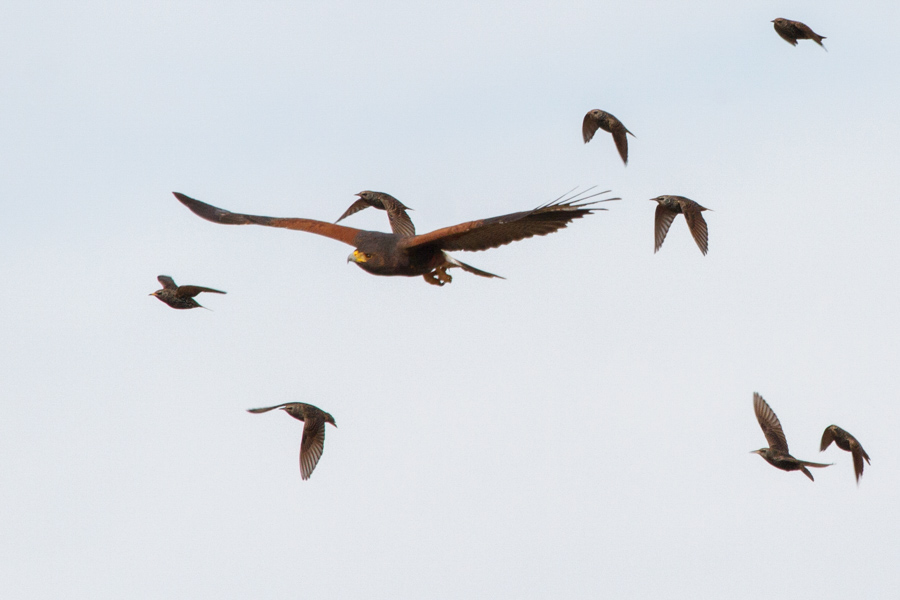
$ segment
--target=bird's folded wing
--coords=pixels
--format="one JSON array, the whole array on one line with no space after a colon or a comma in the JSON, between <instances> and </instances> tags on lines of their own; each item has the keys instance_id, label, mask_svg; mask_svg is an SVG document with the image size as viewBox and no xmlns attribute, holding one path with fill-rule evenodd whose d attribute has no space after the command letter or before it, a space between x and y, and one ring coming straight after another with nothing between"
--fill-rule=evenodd
<instances>
[{"instance_id":1,"label":"bird's folded wing","mask_svg":"<svg viewBox=\"0 0 900 600\"><path fill-rule=\"evenodd\" d=\"M431 245L446 251L479 251L497 247L530 237L549 234L567 226L572 221L598 210L607 210L591 206L596 203L619 199L614 198L588 202L582 201L598 194L594 194L583 198L573 198L554 202L532 210L464 223L404 239L399 242L399 247L408 249L426 245Z\"/></svg>"},{"instance_id":2,"label":"bird's folded wing","mask_svg":"<svg viewBox=\"0 0 900 600\"><path fill-rule=\"evenodd\" d=\"M242 225L251 224L305 231L340 241L355 247L355 240L361 230L316 220L299 218L279 218L244 214L231 212L202 202L177 192L173 192L176 198L193 212L202 218L220 224Z\"/></svg>"}]
</instances>

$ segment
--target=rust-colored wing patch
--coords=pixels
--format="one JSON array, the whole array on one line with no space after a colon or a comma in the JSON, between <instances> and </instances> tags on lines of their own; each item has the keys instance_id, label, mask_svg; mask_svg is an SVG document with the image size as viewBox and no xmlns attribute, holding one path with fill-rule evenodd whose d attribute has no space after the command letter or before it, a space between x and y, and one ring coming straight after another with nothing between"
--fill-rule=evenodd
<instances>
[{"instance_id":1,"label":"rust-colored wing patch","mask_svg":"<svg viewBox=\"0 0 900 600\"><path fill-rule=\"evenodd\" d=\"M299 218L280 218L251 215L231 212L202 202L177 192L173 192L176 198L193 212L202 218L215 223L237 225L255 224L272 227L276 227L308 232L338 240L352 246L356 245L355 241L361 230L316 220Z\"/></svg>"}]
</instances>

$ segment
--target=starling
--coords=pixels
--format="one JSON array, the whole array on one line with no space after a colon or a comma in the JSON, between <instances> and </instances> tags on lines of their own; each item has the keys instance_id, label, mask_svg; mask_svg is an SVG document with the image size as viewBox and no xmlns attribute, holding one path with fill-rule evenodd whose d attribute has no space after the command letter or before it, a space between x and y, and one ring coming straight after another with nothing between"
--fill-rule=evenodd
<instances>
[{"instance_id":1,"label":"starling","mask_svg":"<svg viewBox=\"0 0 900 600\"><path fill-rule=\"evenodd\" d=\"M802 22L789 20L782 18L778 18L772 21L775 31L786 41L795 47L798 39L811 39L825 49L822 40L826 38L815 33L812 29Z\"/></svg>"},{"instance_id":2,"label":"starling","mask_svg":"<svg viewBox=\"0 0 900 600\"><path fill-rule=\"evenodd\" d=\"M584 143L588 143L591 140L598 128L602 129L607 132L611 133L623 163L627 165L628 155L628 146L626 134L634 135L613 115L602 110L595 109L588 112L584 117L582 129Z\"/></svg>"},{"instance_id":3,"label":"starling","mask_svg":"<svg viewBox=\"0 0 900 600\"><path fill-rule=\"evenodd\" d=\"M833 441L838 447L852 454L857 485L863 473L864 466L863 459L865 459L866 463L871 464L869 457L856 438L851 434L835 425L831 425L825 429L821 440L820 451L825 451Z\"/></svg>"},{"instance_id":4,"label":"starling","mask_svg":"<svg viewBox=\"0 0 900 600\"><path fill-rule=\"evenodd\" d=\"M788 445L782 428L778 418L766 402L758 393L754 393L754 410L758 421L769 444L769 448L763 448L750 452L758 454L769 463L777 468L787 471L801 470L808 477L814 481L813 476L806 467L824 468L831 465L799 460L789 454Z\"/></svg>"},{"instance_id":5,"label":"starling","mask_svg":"<svg viewBox=\"0 0 900 600\"><path fill-rule=\"evenodd\" d=\"M680 196L664 195L650 200L659 202L655 214L655 253L660 249L671 225L677 214L683 214L693 238L704 256L708 253L708 232L707 225L701 213L706 210L710 210L687 198Z\"/></svg>"},{"instance_id":6,"label":"starling","mask_svg":"<svg viewBox=\"0 0 900 600\"><path fill-rule=\"evenodd\" d=\"M337 240L356 247L348 259L370 274L384 276L422 276L428 283L441 286L453 280L446 270L456 267L482 277L499 277L466 264L449 255L448 251L478 251L497 247L530 237L549 234L565 227L574 220L604 209L591 206L597 203L620 199L588 200L605 192L588 194L585 192L567 195L532 210L463 223L424 234L411 236L361 230L316 220L299 218L277 218L235 213L209 205L176 192L176 198L201 218L217 223L235 225L255 224L310 232Z\"/></svg>"},{"instance_id":7,"label":"starling","mask_svg":"<svg viewBox=\"0 0 900 600\"><path fill-rule=\"evenodd\" d=\"M171 277L165 275L161 275L157 278L163 288L154 292L150 295L156 297L169 306L176 309L190 309L199 307L204 308L198 302L194 300L195 296L202 292L208 292L221 294L225 294L226 292L205 287L191 285L177 286Z\"/></svg>"},{"instance_id":8,"label":"starling","mask_svg":"<svg viewBox=\"0 0 900 600\"><path fill-rule=\"evenodd\" d=\"M315 406L305 403L293 402L262 408L248 409L248 412L256 414L267 412L276 409L281 409L296 419L304 422L300 453L300 464L301 476L303 480L309 479L323 452L325 435L325 424L329 423L336 427L336 423L331 415Z\"/></svg>"},{"instance_id":9,"label":"starling","mask_svg":"<svg viewBox=\"0 0 900 600\"><path fill-rule=\"evenodd\" d=\"M415 227L405 210L413 210L404 205L394 197L386 193L370 191L364 191L357 194L359 198L347 209L335 223L339 222L349 216L366 208L371 207L386 211L393 233L402 236L415 236Z\"/></svg>"}]
</instances>

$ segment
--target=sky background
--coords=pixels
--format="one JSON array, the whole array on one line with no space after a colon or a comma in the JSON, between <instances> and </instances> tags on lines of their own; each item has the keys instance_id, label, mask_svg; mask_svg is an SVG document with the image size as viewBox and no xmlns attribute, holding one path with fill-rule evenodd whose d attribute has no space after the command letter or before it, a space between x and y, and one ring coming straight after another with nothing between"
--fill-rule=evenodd
<instances>
[{"instance_id":1,"label":"sky background","mask_svg":"<svg viewBox=\"0 0 900 600\"><path fill-rule=\"evenodd\" d=\"M2 185L0 329L0 597L13 599L76 598L896 598L900 585L900 467L896 447L900 345L897 184L900 137L897 2L630 2L156 2L6 3L0 6L0 181ZM489 281L454 269L454 283L439 289L416 278L379 278L345 262L352 248L317 235L260 227L225 227L201 220L173 199L172 190L243 213L335 220L363 189L389 192L410 207L419 232L535 207L573 188L596 185L623 199L555 234L457 258L508 279ZM836 464L814 472L817 481L777 470L749 452L766 444L752 410L752 392L762 393L780 419L795 457ZM301 481L298 462L302 424L279 412L251 416L244 409L293 401L311 402L334 415L322 458L310 481ZM682 194L708 207L709 255L703 257L678 216L660 253L653 254L653 196ZM152 297L159 274L229 292L198 297L210 310L174 311ZM593 107L610 111L634 133L626 168L605 131L583 145L581 119ZM857 436L873 460L857 488L849 453L817 450L823 429L834 422ZM790 47L772 30L775 17L801 20L826 37L827 53L809 40ZM347 226L388 231L385 213L368 210L347 219Z\"/></svg>"}]
</instances>

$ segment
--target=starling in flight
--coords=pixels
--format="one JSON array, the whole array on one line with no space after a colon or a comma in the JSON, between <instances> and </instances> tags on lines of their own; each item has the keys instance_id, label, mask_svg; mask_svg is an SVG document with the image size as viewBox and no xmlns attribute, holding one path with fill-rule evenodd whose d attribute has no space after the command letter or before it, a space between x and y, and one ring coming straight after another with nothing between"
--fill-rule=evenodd
<instances>
[{"instance_id":1,"label":"starling in flight","mask_svg":"<svg viewBox=\"0 0 900 600\"><path fill-rule=\"evenodd\" d=\"M591 205L620 198L586 201L605 192L590 194L586 191L571 196L563 197L532 210L468 222L418 235L408 236L356 229L316 220L299 218L277 218L235 213L209 205L176 192L175 197L197 215L215 223L237 225L253 224L306 231L334 239L356 247L348 259L370 274L385 276L422 276L428 283L440 286L453 281L447 269L457 267L481 277L499 277L466 264L449 255L448 251L478 251L497 247L530 237L549 234L565 227L572 221L603 209Z\"/></svg>"},{"instance_id":2,"label":"starling in flight","mask_svg":"<svg viewBox=\"0 0 900 600\"><path fill-rule=\"evenodd\" d=\"M202 292L208 292L221 294L225 294L226 292L205 287L191 285L177 286L171 277L165 275L161 275L157 278L163 288L154 292L149 295L154 296L171 307L177 309L191 309L203 306L193 299L195 296Z\"/></svg>"},{"instance_id":3,"label":"starling in flight","mask_svg":"<svg viewBox=\"0 0 900 600\"><path fill-rule=\"evenodd\" d=\"M611 133L623 163L627 165L628 155L628 146L626 134L634 136L615 116L602 110L595 109L588 112L584 117L582 130L584 143L588 143L591 140L598 128L602 129L607 132Z\"/></svg>"},{"instance_id":4,"label":"starling in flight","mask_svg":"<svg viewBox=\"0 0 900 600\"><path fill-rule=\"evenodd\" d=\"M329 423L336 427L335 421L331 415L315 406L305 403L293 402L262 408L248 409L248 412L256 414L267 412L276 409L281 409L296 419L304 422L300 453L300 464L301 476L303 480L309 479L323 452L325 435L325 424Z\"/></svg>"},{"instance_id":5,"label":"starling in flight","mask_svg":"<svg viewBox=\"0 0 900 600\"><path fill-rule=\"evenodd\" d=\"M750 452L758 454L770 464L781 470L789 471L800 470L814 482L813 476L806 467L824 468L831 465L799 460L789 454L788 445L782 428L778 418L766 402L758 393L754 393L753 403L756 416L768 443L769 447Z\"/></svg>"},{"instance_id":6,"label":"starling in flight","mask_svg":"<svg viewBox=\"0 0 900 600\"><path fill-rule=\"evenodd\" d=\"M370 191L364 191L357 194L359 198L347 209L335 223L339 222L345 218L368 207L384 210L388 213L389 223L394 234L405 236L415 236L415 227L405 210L413 210L404 205L394 197L386 193Z\"/></svg>"},{"instance_id":7,"label":"starling in flight","mask_svg":"<svg viewBox=\"0 0 900 600\"><path fill-rule=\"evenodd\" d=\"M655 214L655 253L660 249L671 225L677 214L683 214L693 238L704 256L708 253L708 232L707 225L701 213L706 210L710 210L685 197L668 195L664 195L650 200L659 202Z\"/></svg>"},{"instance_id":8,"label":"starling in flight","mask_svg":"<svg viewBox=\"0 0 900 600\"><path fill-rule=\"evenodd\" d=\"M826 38L817 34L809 27L803 23L782 18L778 18L772 21L772 22L777 33L786 41L795 47L798 39L811 39L825 49L822 40Z\"/></svg>"},{"instance_id":9,"label":"starling in flight","mask_svg":"<svg viewBox=\"0 0 900 600\"><path fill-rule=\"evenodd\" d=\"M870 464L869 457L856 438L846 431L835 425L831 425L825 429L821 440L820 451L825 451L833 441L839 448L852 453L855 474L857 485L863 473L864 466L863 459Z\"/></svg>"}]
</instances>

